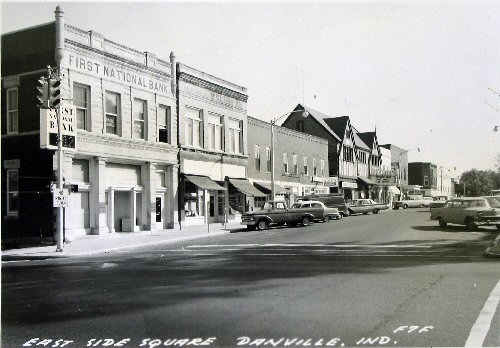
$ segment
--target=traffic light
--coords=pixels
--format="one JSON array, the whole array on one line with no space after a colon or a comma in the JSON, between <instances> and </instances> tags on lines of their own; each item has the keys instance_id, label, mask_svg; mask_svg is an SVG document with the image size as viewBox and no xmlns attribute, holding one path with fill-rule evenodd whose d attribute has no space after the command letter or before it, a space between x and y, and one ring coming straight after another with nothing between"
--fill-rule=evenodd
<instances>
[{"instance_id":1,"label":"traffic light","mask_svg":"<svg viewBox=\"0 0 500 348\"><path fill-rule=\"evenodd\" d=\"M61 100L61 82L59 79L55 78L51 78L49 81L49 107L52 109L57 108L60 106Z\"/></svg>"},{"instance_id":2,"label":"traffic light","mask_svg":"<svg viewBox=\"0 0 500 348\"><path fill-rule=\"evenodd\" d=\"M37 91L37 104L38 108L45 109L49 108L48 107L48 93L49 95L48 86L49 88L47 79L43 76L37 81L36 85Z\"/></svg>"}]
</instances>

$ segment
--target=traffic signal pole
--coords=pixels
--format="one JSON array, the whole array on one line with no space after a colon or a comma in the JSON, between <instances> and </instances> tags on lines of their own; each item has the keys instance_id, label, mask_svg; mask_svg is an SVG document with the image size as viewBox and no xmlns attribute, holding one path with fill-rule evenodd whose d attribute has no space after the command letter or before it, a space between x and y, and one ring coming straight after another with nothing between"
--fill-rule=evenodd
<instances>
[{"instance_id":1,"label":"traffic signal pole","mask_svg":"<svg viewBox=\"0 0 500 348\"><path fill-rule=\"evenodd\" d=\"M55 10L56 24L56 38L55 57L57 65L56 73L58 81L61 81L62 77L61 69L61 65L64 55L64 13L58 5ZM58 128L57 145L58 168L57 171L57 187L61 192L63 189L63 161L62 138L62 124L60 104L54 106L56 111ZM64 248L64 222L63 218L64 210L63 206L57 206L57 228L56 232L57 245L56 252L63 252Z\"/></svg>"}]
</instances>

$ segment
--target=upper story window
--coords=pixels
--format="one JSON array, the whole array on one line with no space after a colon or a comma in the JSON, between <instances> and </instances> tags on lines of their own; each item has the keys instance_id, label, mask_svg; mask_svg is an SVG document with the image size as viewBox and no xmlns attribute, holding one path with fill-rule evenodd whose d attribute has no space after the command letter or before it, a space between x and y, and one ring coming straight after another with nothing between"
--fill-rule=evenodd
<instances>
[{"instance_id":1,"label":"upper story window","mask_svg":"<svg viewBox=\"0 0 500 348\"><path fill-rule=\"evenodd\" d=\"M344 144L343 149L343 157L344 161L353 162L354 162L354 152L352 147L346 146Z\"/></svg>"},{"instance_id":2,"label":"upper story window","mask_svg":"<svg viewBox=\"0 0 500 348\"><path fill-rule=\"evenodd\" d=\"M133 138L140 139L145 139L146 131L146 115L147 105L146 101L141 99L135 98L133 102Z\"/></svg>"},{"instance_id":3,"label":"upper story window","mask_svg":"<svg viewBox=\"0 0 500 348\"><path fill-rule=\"evenodd\" d=\"M202 129L201 125L202 123L201 110L192 108L186 108L186 113L185 111L186 117L186 144L190 146L201 147Z\"/></svg>"},{"instance_id":4,"label":"upper story window","mask_svg":"<svg viewBox=\"0 0 500 348\"><path fill-rule=\"evenodd\" d=\"M170 136L171 112L171 107L169 106L160 105L158 111L158 119L157 123L158 127L158 142L168 143L172 142L171 141Z\"/></svg>"},{"instance_id":5,"label":"upper story window","mask_svg":"<svg viewBox=\"0 0 500 348\"><path fill-rule=\"evenodd\" d=\"M229 129L229 152L238 153L242 153L242 124L241 120L229 119L229 125L228 123Z\"/></svg>"},{"instance_id":6,"label":"upper story window","mask_svg":"<svg viewBox=\"0 0 500 348\"><path fill-rule=\"evenodd\" d=\"M313 176L317 176L317 167L316 158L313 158Z\"/></svg>"},{"instance_id":7,"label":"upper story window","mask_svg":"<svg viewBox=\"0 0 500 348\"><path fill-rule=\"evenodd\" d=\"M429 176L424 176L424 186L429 186Z\"/></svg>"},{"instance_id":8,"label":"upper story window","mask_svg":"<svg viewBox=\"0 0 500 348\"><path fill-rule=\"evenodd\" d=\"M293 174L299 175L298 174L298 155L293 155Z\"/></svg>"},{"instance_id":9,"label":"upper story window","mask_svg":"<svg viewBox=\"0 0 500 348\"><path fill-rule=\"evenodd\" d=\"M78 129L89 130L90 128L89 120L90 106L90 86L74 83L73 88L73 103L76 108L76 120Z\"/></svg>"},{"instance_id":10,"label":"upper story window","mask_svg":"<svg viewBox=\"0 0 500 348\"><path fill-rule=\"evenodd\" d=\"M255 165L255 169L256 171L260 171L260 149L259 145L254 145L254 151Z\"/></svg>"},{"instance_id":11,"label":"upper story window","mask_svg":"<svg viewBox=\"0 0 500 348\"><path fill-rule=\"evenodd\" d=\"M208 114L208 145L209 149L215 150L222 151L223 137L223 131L222 133L223 126L222 122L223 118L222 116L214 114Z\"/></svg>"},{"instance_id":12,"label":"upper story window","mask_svg":"<svg viewBox=\"0 0 500 348\"><path fill-rule=\"evenodd\" d=\"M302 120L298 120L300 121L296 121L296 130L302 132L304 132L304 121Z\"/></svg>"},{"instance_id":13,"label":"upper story window","mask_svg":"<svg viewBox=\"0 0 500 348\"><path fill-rule=\"evenodd\" d=\"M112 92L106 91L106 111L106 133L111 134L119 135L120 129L119 130L120 112L120 94Z\"/></svg>"},{"instance_id":14,"label":"upper story window","mask_svg":"<svg viewBox=\"0 0 500 348\"><path fill-rule=\"evenodd\" d=\"M283 153L283 159L284 173L287 174L289 173L288 161L288 157L287 153Z\"/></svg>"},{"instance_id":15,"label":"upper story window","mask_svg":"<svg viewBox=\"0 0 500 348\"><path fill-rule=\"evenodd\" d=\"M268 147L266 147L266 164L267 172L271 172L272 167L271 160L271 149Z\"/></svg>"},{"instance_id":16,"label":"upper story window","mask_svg":"<svg viewBox=\"0 0 500 348\"><path fill-rule=\"evenodd\" d=\"M8 169L7 172L7 216L18 216L19 204L19 178L18 169Z\"/></svg>"},{"instance_id":17,"label":"upper story window","mask_svg":"<svg viewBox=\"0 0 500 348\"><path fill-rule=\"evenodd\" d=\"M18 87L7 89L7 133L18 133Z\"/></svg>"},{"instance_id":18,"label":"upper story window","mask_svg":"<svg viewBox=\"0 0 500 348\"><path fill-rule=\"evenodd\" d=\"M303 164L304 174L307 175L309 174L308 167L308 157L304 157L303 160Z\"/></svg>"},{"instance_id":19,"label":"upper story window","mask_svg":"<svg viewBox=\"0 0 500 348\"><path fill-rule=\"evenodd\" d=\"M320 174L323 178L325 175L325 162L322 158L320 161Z\"/></svg>"}]
</instances>

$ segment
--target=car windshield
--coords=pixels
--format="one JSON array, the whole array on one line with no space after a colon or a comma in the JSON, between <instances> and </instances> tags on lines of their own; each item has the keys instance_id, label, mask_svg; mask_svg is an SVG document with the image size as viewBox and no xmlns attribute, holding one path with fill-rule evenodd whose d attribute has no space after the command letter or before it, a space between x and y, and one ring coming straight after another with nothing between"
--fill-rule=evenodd
<instances>
[{"instance_id":1,"label":"car windshield","mask_svg":"<svg viewBox=\"0 0 500 348\"><path fill-rule=\"evenodd\" d=\"M500 208L500 197L489 197L491 198L486 198L490 206L490 207L495 208Z\"/></svg>"}]
</instances>

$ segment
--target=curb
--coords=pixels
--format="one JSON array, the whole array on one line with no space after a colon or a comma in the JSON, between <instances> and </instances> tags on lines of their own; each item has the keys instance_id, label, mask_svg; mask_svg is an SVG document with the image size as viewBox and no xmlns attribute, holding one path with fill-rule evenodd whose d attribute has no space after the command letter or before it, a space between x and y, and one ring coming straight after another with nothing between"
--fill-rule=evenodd
<instances>
[{"instance_id":1,"label":"curb","mask_svg":"<svg viewBox=\"0 0 500 348\"><path fill-rule=\"evenodd\" d=\"M34 260L32 261L52 259L63 259L100 254L104 254L115 251L139 248L141 247L179 242L204 238L230 234L232 230L227 230L200 235L188 236L151 242L147 242L135 244L90 251L84 252L67 254L54 252L46 255L35 254L31 255L24 255L20 254L10 255L1 255L1 261L27 261Z\"/></svg>"},{"instance_id":2,"label":"curb","mask_svg":"<svg viewBox=\"0 0 500 348\"><path fill-rule=\"evenodd\" d=\"M500 235L498 235L491 243L489 247L487 248L483 254L484 256L494 258L500 258L500 245L499 247L500 241ZM497 249L497 251L492 251L495 249Z\"/></svg>"}]
</instances>

